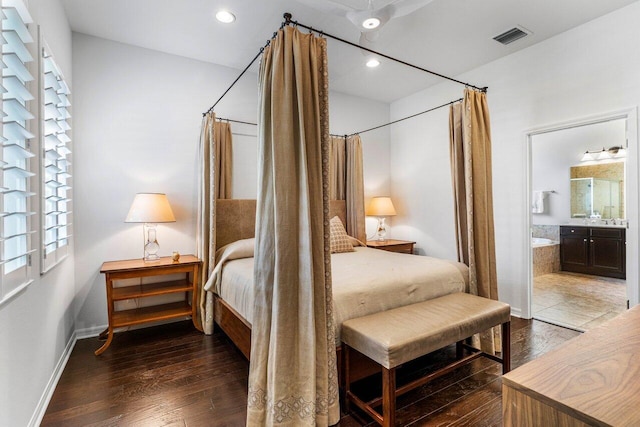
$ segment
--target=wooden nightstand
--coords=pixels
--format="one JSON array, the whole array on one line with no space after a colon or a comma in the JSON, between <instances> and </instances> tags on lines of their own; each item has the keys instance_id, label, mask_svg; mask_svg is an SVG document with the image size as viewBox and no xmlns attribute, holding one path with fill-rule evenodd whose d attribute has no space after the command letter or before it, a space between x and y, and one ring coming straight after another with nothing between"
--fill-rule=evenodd
<instances>
[{"instance_id":1,"label":"wooden nightstand","mask_svg":"<svg viewBox=\"0 0 640 427\"><path fill-rule=\"evenodd\" d=\"M367 247L379 249L394 252L410 254L413 254L414 246L416 242L399 240L388 239L384 241L367 241Z\"/></svg>"},{"instance_id":2,"label":"wooden nightstand","mask_svg":"<svg viewBox=\"0 0 640 427\"><path fill-rule=\"evenodd\" d=\"M140 259L104 262L101 268L100 272L105 274L108 312L108 328L99 335L100 340L106 338L106 342L99 349L95 351L95 355L99 355L105 351L112 342L114 329L134 325L161 320L191 316L194 326L201 331L197 318L198 288L199 272L202 261L193 255L182 255L178 261L173 261L171 257L163 257L156 261L146 261ZM116 311L114 307L115 301L142 298L161 295L175 294L184 293L185 297L184 301L170 303L127 310ZM113 288L114 281L136 278L171 275L185 273L184 279L134 285Z\"/></svg>"}]
</instances>

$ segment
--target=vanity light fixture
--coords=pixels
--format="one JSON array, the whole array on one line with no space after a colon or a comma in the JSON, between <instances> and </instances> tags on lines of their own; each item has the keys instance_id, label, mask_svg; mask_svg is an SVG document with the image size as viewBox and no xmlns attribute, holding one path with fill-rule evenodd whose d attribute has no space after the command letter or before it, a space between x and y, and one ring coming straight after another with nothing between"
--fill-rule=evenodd
<instances>
[{"instance_id":1,"label":"vanity light fixture","mask_svg":"<svg viewBox=\"0 0 640 427\"><path fill-rule=\"evenodd\" d=\"M615 147L611 147L607 150L612 158L622 158L626 157L626 149L622 146L613 146Z\"/></svg>"},{"instance_id":2,"label":"vanity light fixture","mask_svg":"<svg viewBox=\"0 0 640 427\"><path fill-rule=\"evenodd\" d=\"M612 158L608 151L604 149L604 146L601 152L597 154L597 160L604 160Z\"/></svg>"},{"instance_id":3,"label":"vanity light fixture","mask_svg":"<svg viewBox=\"0 0 640 427\"><path fill-rule=\"evenodd\" d=\"M603 146L602 150L592 151L586 151L582 157L580 161L597 161L610 159L615 158L622 158L626 157L626 149L621 146L614 146L607 149L606 150Z\"/></svg>"},{"instance_id":4,"label":"vanity light fixture","mask_svg":"<svg viewBox=\"0 0 640 427\"><path fill-rule=\"evenodd\" d=\"M594 160L594 158L591 152L587 151L586 151L583 156L582 155L581 161L590 161Z\"/></svg>"},{"instance_id":5,"label":"vanity light fixture","mask_svg":"<svg viewBox=\"0 0 640 427\"><path fill-rule=\"evenodd\" d=\"M215 16L218 21L222 23L228 24L234 22L236 18L234 14L226 10L221 10L217 12Z\"/></svg>"},{"instance_id":6,"label":"vanity light fixture","mask_svg":"<svg viewBox=\"0 0 640 427\"><path fill-rule=\"evenodd\" d=\"M370 68L374 68L379 66L380 65L380 61L379 60L375 58L371 58L366 62L366 66Z\"/></svg>"}]
</instances>

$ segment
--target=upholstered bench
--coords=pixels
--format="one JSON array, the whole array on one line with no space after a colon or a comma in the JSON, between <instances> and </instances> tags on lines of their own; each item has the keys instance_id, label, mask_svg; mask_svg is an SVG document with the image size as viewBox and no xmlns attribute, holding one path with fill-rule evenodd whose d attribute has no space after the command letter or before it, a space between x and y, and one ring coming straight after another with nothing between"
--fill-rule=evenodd
<instances>
[{"instance_id":1,"label":"upholstered bench","mask_svg":"<svg viewBox=\"0 0 640 427\"><path fill-rule=\"evenodd\" d=\"M386 427L395 425L395 412L396 396L407 392L478 358L484 356L503 364L503 373L510 371L510 306L505 303L463 293L456 293L430 300L350 320L343 323L341 333L343 348L344 384L345 402L348 410L351 401L374 418L377 422ZM382 397L366 402L357 397L351 390L349 355L351 349L357 350L380 365L382 370ZM457 360L446 367L430 373L408 384L396 389L396 368L405 363L449 345L456 343ZM502 325L502 359L464 344L463 340L497 325ZM469 349L471 353L463 358L463 348ZM382 415L373 408L382 405Z\"/></svg>"}]
</instances>

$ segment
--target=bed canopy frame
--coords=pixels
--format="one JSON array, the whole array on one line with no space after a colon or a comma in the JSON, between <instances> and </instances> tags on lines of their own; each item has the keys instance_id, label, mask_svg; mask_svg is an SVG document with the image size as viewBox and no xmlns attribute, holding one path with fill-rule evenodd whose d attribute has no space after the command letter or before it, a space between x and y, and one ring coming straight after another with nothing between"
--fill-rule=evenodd
<instances>
[{"instance_id":1,"label":"bed canopy frame","mask_svg":"<svg viewBox=\"0 0 640 427\"><path fill-rule=\"evenodd\" d=\"M234 343L239 350L249 359L251 355L251 326L247 320L219 296L214 294L212 300L212 321L216 323ZM292 20L291 13L285 13L280 29L290 25L306 29L322 37L326 37L371 53L403 65L458 84L478 92L487 93L488 87L479 87L410 63L359 45ZM222 210L228 210L226 218L232 218L233 224L240 223L239 218L244 218L244 227L242 233L249 233L243 237L248 237L255 228L255 200L234 200L219 201L223 204L228 203L216 214L215 222L223 220ZM375 372L379 372L379 367L368 363L365 356L351 356L350 366L357 366L356 370L350 368L350 377L354 380L366 377ZM251 61L217 100L203 115L209 120L209 115L262 54L276 37L278 33L274 32L273 37L266 42ZM392 121L347 135L332 135L346 138L394 124L463 101L460 98L409 116ZM337 359L337 372L342 372L342 360L340 346L336 349ZM224 118L219 120L249 125L258 125L251 122ZM231 209L235 206L239 207L241 212L236 212ZM216 226L216 229L225 229L228 227ZM465 98L469 95L465 89ZM341 209L345 210L344 203Z\"/></svg>"},{"instance_id":2,"label":"bed canopy frame","mask_svg":"<svg viewBox=\"0 0 640 427\"><path fill-rule=\"evenodd\" d=\"M390 60L406 66L464 86L472 88L481 92L487 92L488 86L481 87L450 77L391 56L357 44L293 20L291 13L285 12L283 15L284 20L278 29L281 29L288 25L291 25L306 29L321 36L325 36L332 39ZM331 135L345 138L371 131L428 113L461 101L462 97L429 109L383 124L357 132L343 135ZM256 55L224 92L207 111L202 114L204 116L213 111L217 105L236 84L262 54L266 48L276 36L277 32L274 32L272 38L266 41L265 45L261 47ZM226 118L218 118L218 120L256 126L256 123Z\"/></svg>"}]
</instances>

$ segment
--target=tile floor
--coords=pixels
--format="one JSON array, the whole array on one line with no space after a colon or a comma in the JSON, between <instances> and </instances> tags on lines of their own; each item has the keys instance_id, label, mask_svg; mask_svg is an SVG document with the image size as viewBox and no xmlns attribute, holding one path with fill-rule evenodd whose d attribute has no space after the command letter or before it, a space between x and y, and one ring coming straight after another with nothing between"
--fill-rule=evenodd
<instances>
[{"instance_id":1,"label":"tile floor","mask_svg":"<svg viewBox=\"0 0 640 427\"><path fill-rule=\"evenodd\" d=\"M559 272L534 277L534 284L532 308L533 316L536 319L582 331L592 328L626 310L626 281L618 279L564 272Z\"/></svg>"}]
</instances>

